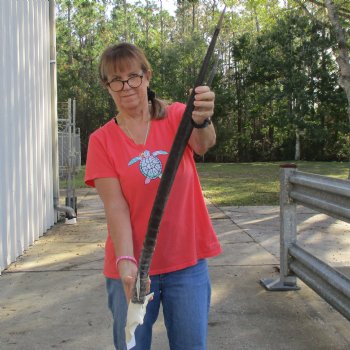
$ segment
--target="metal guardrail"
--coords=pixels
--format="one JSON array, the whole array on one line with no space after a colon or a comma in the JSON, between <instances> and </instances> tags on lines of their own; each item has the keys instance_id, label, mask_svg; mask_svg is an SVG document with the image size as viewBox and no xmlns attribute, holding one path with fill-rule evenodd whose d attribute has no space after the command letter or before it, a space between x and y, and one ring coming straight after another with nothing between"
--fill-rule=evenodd
<instances>
[{"instance_id":1,"label":"metal guardrail","mask_svg":"<svg viewBox=\"0 0 350 350\"><path fill-rule=\"evenodd\" d=\"M299 246L297 242L297 230L296 205L299 204L343 221L350 222L350 181L337 179L324 176L296 171L296 166L294 164L282 166L280 172L280 276L276 279L261 279L261 283L268 291L286 291L300 289L297 285L297 277L311 288L350 321L350 279L346 276L317 258L307 251Z\"/></svg>"}]
</instances>

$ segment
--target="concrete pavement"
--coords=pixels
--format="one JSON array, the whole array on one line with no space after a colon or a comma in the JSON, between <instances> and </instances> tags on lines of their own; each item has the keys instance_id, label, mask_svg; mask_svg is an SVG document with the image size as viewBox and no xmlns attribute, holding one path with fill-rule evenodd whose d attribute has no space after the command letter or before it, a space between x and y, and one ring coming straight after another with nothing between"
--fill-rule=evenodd
<instances>
[{"instance_id":1,"label":"concrete pavement","mask_svg":"<svg viewBox=\"0 0 350 350\"><path fill-rule=\"evenodd\" d=\"M255 349L268 350L306 350L320 349L345 350L350 349L350 323L300 281L301 290L296 292L267 292L259 283L260 278L277 276L279 245L279 207L233 207L217 208L207 203L218 236L224 248L224 254L209 261L212 281L212 305L209 323L208 350L222 349L227 350ZM78 193L79 203L78 224L73 226L61 224L55 226L0 276L0 350L45 350L52 349L113 350L112 343L111 318L106 305L106 295L102 273L103 251L106 229L102 204L93 189L85 189ZM350 275L350 225L327 217L304 208L299 208L299 241L317 256L335 266L345 273ZM155 326L152 350L169 350L161 316Z\"/></svg>"}]
</instances>

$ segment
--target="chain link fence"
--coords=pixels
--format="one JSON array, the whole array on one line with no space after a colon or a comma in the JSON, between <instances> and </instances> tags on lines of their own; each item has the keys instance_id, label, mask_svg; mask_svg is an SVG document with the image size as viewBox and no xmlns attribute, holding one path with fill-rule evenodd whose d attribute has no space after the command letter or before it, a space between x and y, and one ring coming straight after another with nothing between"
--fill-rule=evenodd
<instances>
[{"instance_id":1,"label":"chain link fence","mask_svg":"<svg viewBox=\"0 0 350 350\"><path fill-rule=\"evenodd\" d=\"M76 127L76 100L69 99L65 102L58 102L58 137L59 159L59 174L60 180L66 182L66 205L73 208L77 213L75 190L75 175L81 170L81 146L80 129Z\"/></svg>"}]
</instances>

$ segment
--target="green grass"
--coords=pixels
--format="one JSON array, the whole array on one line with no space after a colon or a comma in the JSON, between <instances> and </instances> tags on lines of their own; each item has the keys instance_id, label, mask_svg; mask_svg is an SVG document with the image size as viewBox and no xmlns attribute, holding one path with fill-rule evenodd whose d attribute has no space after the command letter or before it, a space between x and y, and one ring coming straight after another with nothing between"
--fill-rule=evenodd
<instances>
[{"instance_id":1,"label":"green grass","mask_svg":"<svg viewBox=\"0 0 350 350\"><path fill-rule=\"evenodd\" d=\"M255 163L197 163L197 167L204 193L204 195L216 205L224 206L271 205L279 205L279 165L288 162L257 162ZM301 161L296 163L299 171L314 173L343 179L347 179L349 164L336 162L305 162ZM75 188L85 188L84 180L85 166L82 166L80 171L75 177ZM66 181L61 181L60 188L66 188Z\"/></svg>"},{"instance_id":2,"label":"green grass","mask_svg":"<svg viewBox=\"0 0 350 350\"><path fill-rule=\"evenodd\" d=\"M279 165L288 162L257 162L255 163L197 163L197 167L203 189L204 195L216 205L225 206L269 205L279 205ZM299 171L314 173L343 179L347 179L349 163L327 162L296 162Z\"/></svg>"},{"instance_id":3,"label":"green grass","mask_svg":"<svg viewBox=\"0 0 350 350\"><path fill-rule=\"evenodd\" d=\"M87 187L84 182L85 168L85 166L81 166L81 168L79 172L75 175L74 182L75 188L83 188ZM60 180L60 188L62 189L66 189L67 187L67 182L64 178L64 180Z\"/></svg>"}]
</instances>

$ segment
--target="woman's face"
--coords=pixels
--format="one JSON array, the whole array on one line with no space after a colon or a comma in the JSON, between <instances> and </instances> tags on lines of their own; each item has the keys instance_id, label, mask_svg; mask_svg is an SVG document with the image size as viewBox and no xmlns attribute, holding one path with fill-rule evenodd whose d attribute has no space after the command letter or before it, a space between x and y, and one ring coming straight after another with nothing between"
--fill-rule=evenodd
<instances>
[{"instance_id":1,"label":"woman's face","mask_svg":"<svg viewBox=\"0 0 350 350\"><path fill-rule=\"evenodd\" d=\"M151 76L151 72L143 72L140 64L135 61L131 61L128 65L122 65L122 71L120 68L116 67L115 71L108 75L108 81L112 86L108 86L108 90L114 101L119 111L132 111L141 107L148 106L147 89ZM121 86L123 85L122 90L118 91L113 91L118 84ZM131 87L133 86L137 86L140 82L142 80L141 84L137 87ZM129 79L130 85L125 81ZM143 76L140 80L139 76ZM124 80L124 84L120 82Z\"/></svg>"}]
</instances>

